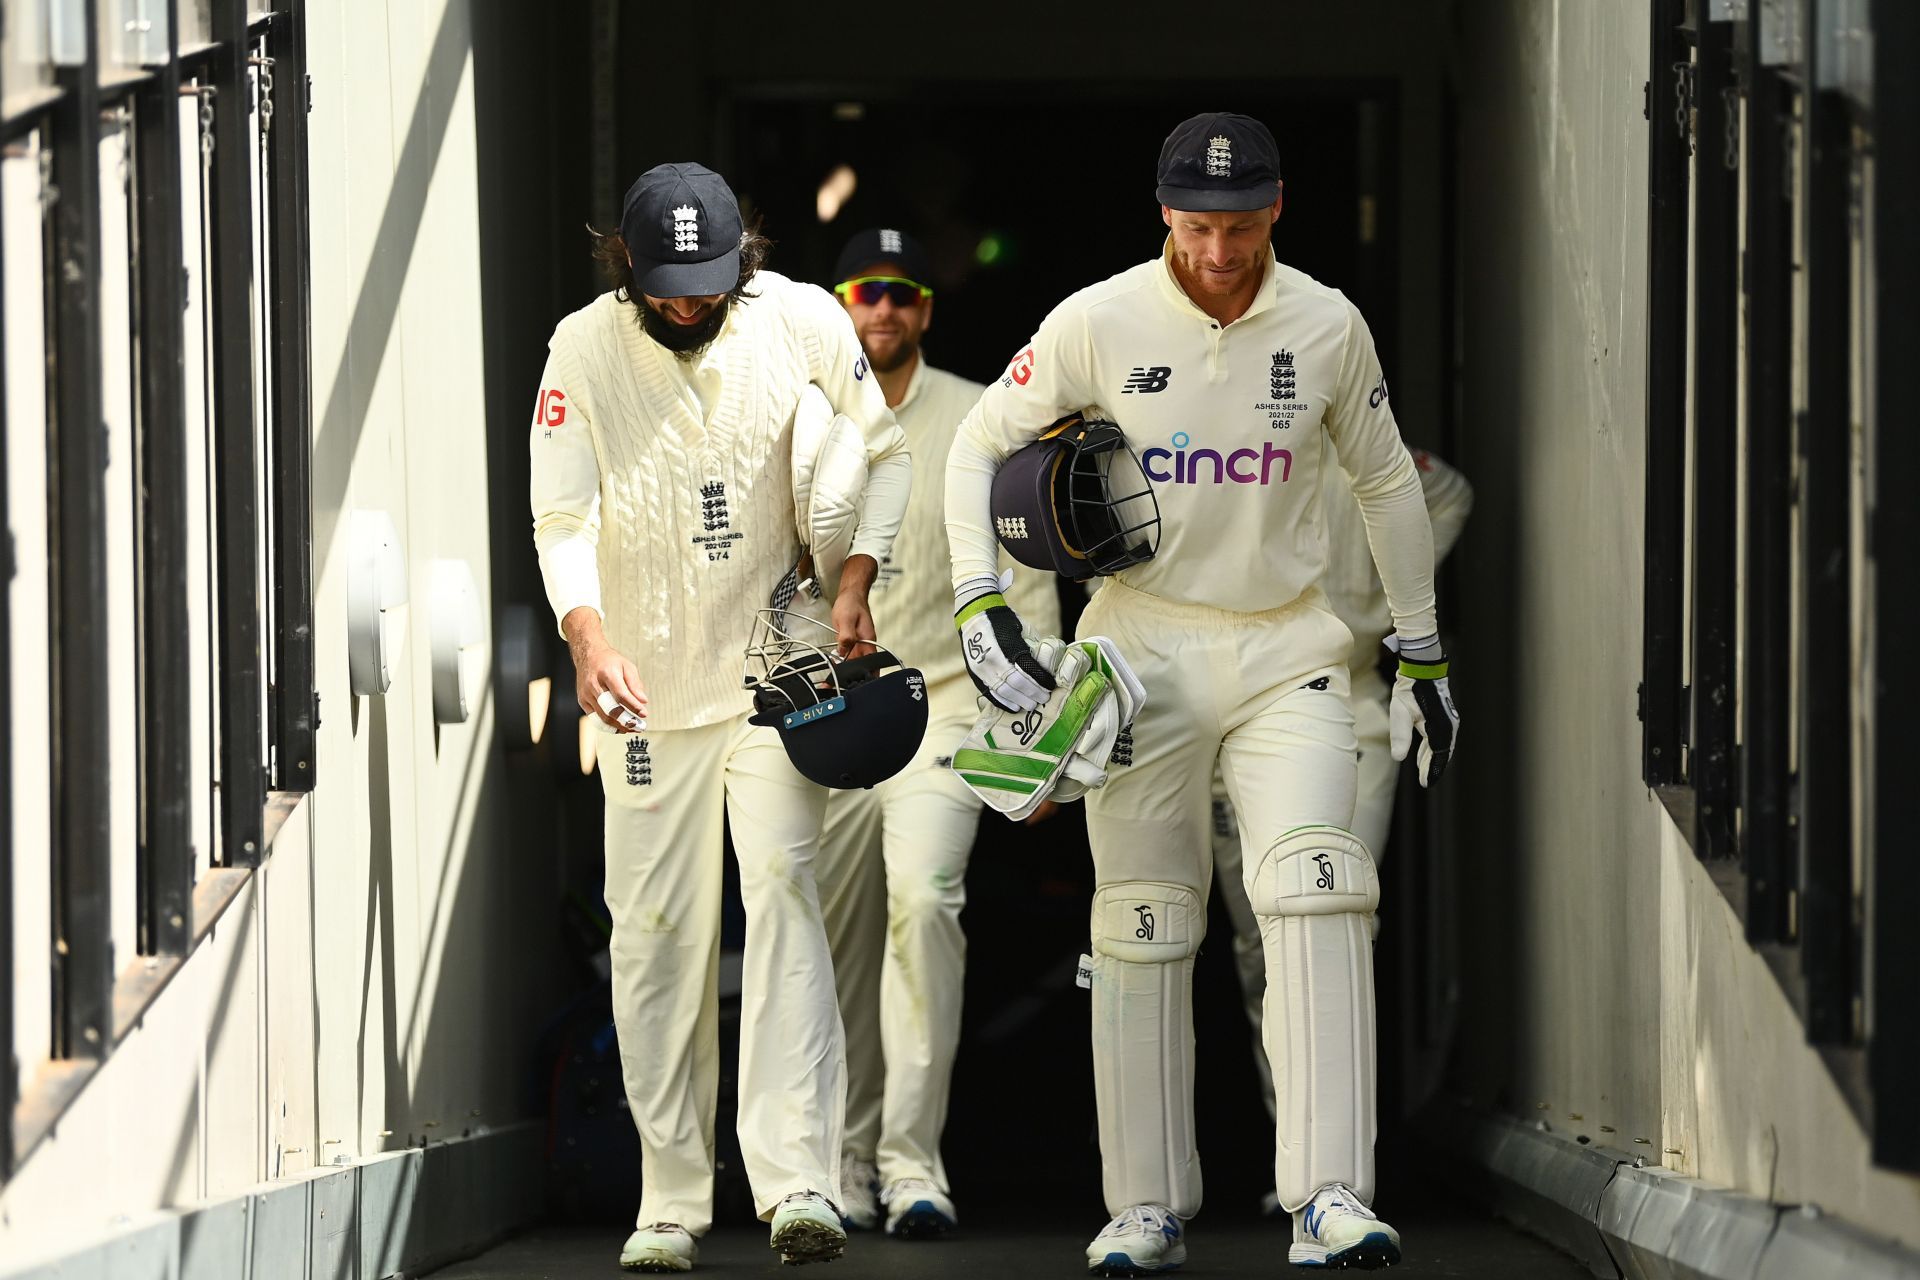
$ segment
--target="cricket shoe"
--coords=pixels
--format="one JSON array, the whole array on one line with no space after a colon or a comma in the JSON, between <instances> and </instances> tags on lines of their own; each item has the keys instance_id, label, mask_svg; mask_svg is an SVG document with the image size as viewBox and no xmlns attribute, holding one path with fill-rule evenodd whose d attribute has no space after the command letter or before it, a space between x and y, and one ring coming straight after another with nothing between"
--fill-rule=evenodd
<instances>
[{"instance_id":1,"label":"cricket shoe","mask_svg":"<svg viewBox=\"0 0 1920 1280\"><path fill-rule=\"evenodd\" d=\"M886 1209L886 1231L891 1236L902 1239L928 1239L944 1237L952 1232L957 1224L957 1214L951 1199L931 1181L923 1178L899 1178L891 1181L884 1190L881 1200Z\"/></svg>"},{"instance_id":2,"label":"cricket shoe","mask_svg":"<svg viewBox=\"0 0 1920 1280\"><path fill-rule=\"evenodd\" d=\"M847 1238L839 1211L827 1197L816 1191L808 1190L789 1194L780 1201L772 1217L770 1246L780 1252L782 1262L790 1266L838 1259L844 1254Z\"/></svg>"},{"instance_id":3,"label":"cricket shoe","mask_svg":"<svg viewBox=\"0 0 1920 1280\"><path fill-rule=\"evenodd\" d=\"M684 1272L692 1270L698 1252L694 1240L686 1229L678 1224L661 1222L635 1230L626 1241L620 1256L620 1264L624 1269L655 1273Z\"/></svg>"},{"instance_id":4,"label":"cricket shoe","mask_svg":"<svg viewBox=\"0 0 1920 1280\"><path fill-rule=\"evenodd\" d=\"M1186 1261L1184 1230L1179 1218L1166 1206L1141 1203L1119 1213L1087 1247L1088 1272L1093 1276L1126 1277L1152 1275L1174 1270Z\"/></svg>"},{"instance_id":5,"label":"cricket shoe","mask_svg":"<svg viewBox=\"0 0 1920 1280\"><path fill-rule=\"evenodd\" d=\"M877 1197L878 1174L874 1161L843 1152L841 1163L841 1218L843 1226L850 1230L874 1230L880 1223L880 1203Z\"/></svg>"},{"instance_id":6,"label":"cricket shoe","mask_svg":"<svg viewBox=\"0 0 1920 1280\"><path fill-rule=\"evenodd\" d=\"M1401 1262L1400 1234L1379 1218L1344 1184L1335 1183L1322 1187L1300 1212L1294 1215L1294 1240L1289 1249L1289 1262L1302 1267L1381 1269Z\"/></svg>"}]
</instances>

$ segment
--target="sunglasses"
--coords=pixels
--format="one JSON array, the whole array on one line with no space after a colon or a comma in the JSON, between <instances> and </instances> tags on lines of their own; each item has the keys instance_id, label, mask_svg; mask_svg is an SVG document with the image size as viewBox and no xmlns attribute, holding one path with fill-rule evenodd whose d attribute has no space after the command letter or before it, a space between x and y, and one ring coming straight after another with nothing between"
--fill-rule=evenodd
<instances>
[{"instance_id":1,"label":"sunglasses","mask_svg":"<svg viewBox=\"0 0 1920 1280\"><path fill-rule=\"evenodd\" d=\"M870 306L877 305L883 297L891 300L897 309L914 306L933 295L932 289L915 281L899 277L870 276L852 279L834 286L834 292L845 301L853 304Z\"/></svg>"}]
</instances>

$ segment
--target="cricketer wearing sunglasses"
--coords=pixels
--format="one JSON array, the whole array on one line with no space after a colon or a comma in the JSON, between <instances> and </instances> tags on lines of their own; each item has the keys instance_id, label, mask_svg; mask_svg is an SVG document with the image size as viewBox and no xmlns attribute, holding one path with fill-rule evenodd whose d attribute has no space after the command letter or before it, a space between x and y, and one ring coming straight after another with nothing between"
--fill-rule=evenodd
<instances>
[{"instance_id":1,"label":"cricketer wearing sunglasses","mask_svg":"<svg viewBox=\"0 0 1920 1280\"><path fill-rule=\"evenodd\" d=\"M888 1233L905 1239L945 1235L957 1220L939 1148L960 1028L965 940L960 923L966 867L982 807L943 761L977 717L976 693L949 632L950 569L940 474L956 428L980 396L981 385L928 365L920 348L935 304L927 256L911 234L883 227L855 234L839 255L834 284L921 473L936 479L917 487L870 596L876 628L897 655L923 670L929 695L929 722L921 754L906 770L874 788L830 793L817 875L847 1039L848 1105L841 1171L842 1208L850 1225L874 1228L883 1212ZM1010 591L1025 618L1049 635L1060 630L1056 577L1021 568Z\"/></svg>"},{"instance_id":2,"label":"cricketer wearing sunglasses","mask_svg":"<svg viewBox=\"0 0 1920 1280\"><path fill-rule=\"evenodd\" d=\"M1092 1060L1108 1224L1087 1247L1086 1266L1097 1275L1141 1275L1169 1270L1187 1261L1186 1221L1202 1207L1201 1169L1194 1136L1192 982L1211 876L1211 779L1218 762L1241 829L1244 883L1259 924L1265 968L1264 1042L1277 1092L1275 1190L1294 1223L1289 1259L1300 1266L1373 1268L1400 1261L1400 1236L1372 1212L1376 1115L1371 921L1379 890L1370 850L1352 833L1357 781L1355 716L1349 700L1350 631L1328 605L1323 468L1345 470L1389 604L1400 663L1392 712L1400 755L1418 728L1423 785L1445 768L1456 727L1434 608L1432 534L1419 476L1397 428L1367 323L1345 295L1278 261L1270 239L1282 209L1276 145L1266 126L1244 115L1209 113L1185 120L1163 142L1155 193L1167 234L1158 256L1062 301L963 423L950 451L945 486L958 617L1010 607L996 595L992 481L1003 461L1069 412L1095 405L1119 425L1153 481L1163 527L1157 555L1110 578L1083 612L1079 633L1112 638L1148 690L1125 760L1116 755L1105 786L1085 797L1096 884L1090 913ZM1001 615L966 657L997 703L1021 711L1049 696L1018 619Z\"/></svg>"}]
</instances>

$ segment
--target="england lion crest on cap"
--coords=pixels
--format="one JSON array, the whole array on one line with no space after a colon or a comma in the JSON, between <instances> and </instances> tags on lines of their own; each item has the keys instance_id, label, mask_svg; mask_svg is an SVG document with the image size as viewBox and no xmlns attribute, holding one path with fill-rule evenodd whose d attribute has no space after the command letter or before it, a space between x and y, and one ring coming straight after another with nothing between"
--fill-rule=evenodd
<instances>
[{"instance_id":1,"label":"england lion crest on cap","mask_svg":"<svg viewBox=\"0 0 1920 1280\"><path fill-rule=\"evenodd\" d=\"M674 249L679 252L697 252L699 248L699 239L696 207L690 204L675 207L670 211L673 222Z\"/></svg>"},{"instance_id":2,"label":"england lion crest on cap","mask_svg":"<svg viewBox=\"0 0 1920 1280\"><path fill-rule=\"evenodd\" d=\"M1210 138L1205 164L1205 172L1208 177L1223 178L1231 176L1231 140L1225 136L1216 135Z\"/></svg>"}]
</instances>

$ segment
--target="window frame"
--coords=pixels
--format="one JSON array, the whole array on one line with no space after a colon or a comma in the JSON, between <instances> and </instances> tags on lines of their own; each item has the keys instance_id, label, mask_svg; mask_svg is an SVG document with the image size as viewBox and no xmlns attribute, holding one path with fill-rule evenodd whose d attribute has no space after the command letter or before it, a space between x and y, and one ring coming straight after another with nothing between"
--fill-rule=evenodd
<instances>
[{"instance_id":1,"label":"window frame","mask_svg":"<svg viewBox=\"0 0 1920 1280\"><path fill-rule=\"evenodd\" d=\"M286 0L271 13L250 14L245 0L214 0L212 43L179 49L181 0L166 0L167 58L145 68L118 67L103 86L96 3L68 0L85 35L84 60L55 70L55 85L0 121L0 140L39 132L53 151L54 224L44 235L50 264L81 263L81 270L47 272L50 577L56 711L48 730L54 780L52 1001L56 1013L47 1062L29 1083L14 1061L13 843L10 821L0 838L0 1032L5 1049L6 1125L0 1125L0 1185L12 1175L233 901L300 797L314 786L316 713L311 532L311 395L304 0ZM100 419L99 234L98 152L101 108L131 103L136 262L138 535L139 837L132 885L112 883L105 720L105 623L90 625L106 592L104 442L100 432L60 430L60 423ZM217 608L212 622L221 676L214 690L220 804L214 865L198 872L191 824L186 383L180 98L184 81L197 75L211 82L214 269L207 284L216 382L207 409L213 423ZM264 635L256 466L270 432L276 465L265 477L277 629ZM137 957L113 957L110 929L112 893L136 895ZM277 73L276 113L253 134L255 62ZM266 218L273 252L255 311L253 219ZM270 341L260 356L272 379L270 402L260 405L254 375L257 317L271 314ZM12 817L10 742L0 745L0 821ZM0 636L0 712L10 705L10 632ZM269 170L263 210L254 200L255 137ZM279 681L269 697L260 684L268 644ZM269 751L285 765L269 778Z\"/></svg>"}]
</instances>

